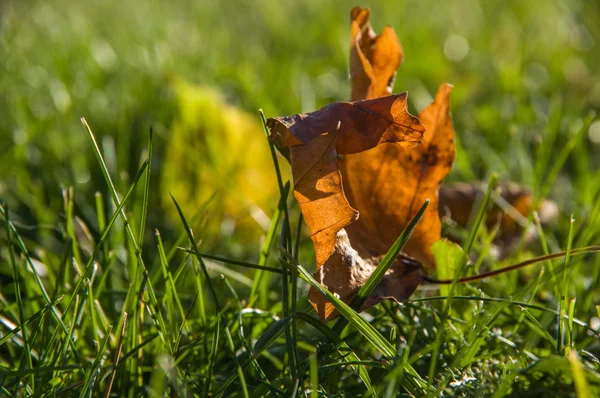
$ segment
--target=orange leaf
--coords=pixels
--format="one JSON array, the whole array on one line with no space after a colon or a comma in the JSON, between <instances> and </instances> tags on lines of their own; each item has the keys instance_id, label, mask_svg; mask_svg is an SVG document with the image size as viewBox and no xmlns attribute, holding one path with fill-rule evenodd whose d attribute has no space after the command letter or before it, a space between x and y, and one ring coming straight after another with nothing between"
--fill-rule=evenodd
<instances>
[{"instance_id":1,"label":"orange leaf","mask_svg":"<svg viewBox=\"0 0 600 398\"><path fill-rule=\"evenodd\" d=\"M441 225L438 212L438 190L441 182L451 170L455 156L454 133L450 112L449 98L452 88L448 83L440 87L434 101L419 116L427 128L422 145L407 149L397 145L385 145L357 154L345 156L341 168L345 188L350 204L360 212L360 219L347 230L351 240L362 242L368 250L379 253L385 253L404 229L426 199L430 199L431 203L404 249L405 253L415 258L431 269L435 265L430 246L441 237Z\"/></svg>"},{"instance_id":2,"label":"orange leaf","mask_svg":"<svg viewBox=\"0 0 600 398\"><path fill-rule=\"evenodd\" d=\"M391 94L393 87L397 69L403 60L403 51L399 41L392 27L386 26L378 37L374 32L369 21L369 10L356 7L351 12L351 39L350 66L352 86L351 101L369 98L375 98Z\"/></svg>"},{"instance_id":3,"label":"orange leaf","mask_svg":"<svg viewBox=\"0 0 600 398\"><path fill-rule=\"evenodd\" d=\"M420 120L409 114L406 108L406 93L351 103L345 102L333 103L315 112L306 114L272 118L268 120L272 140L278 147L289 147L292 170L295 185L294 194L299 203L315 247L317 269L322 266L332 253L336 243L336 233L358 218L358 212L350 206L344 193L341 176L338 165L338 154L353 154L373 148L382 143L393 142L417 142L423 135L425 129Z\"/></svg>"},{"instance_id":4,"label":"orange leaf","mask_svg":"<svg viewBox=\"0 0 600 398\"><path fill-rule=\"evenodd\" d=\"M271 138L280 148L288 146L295 184L295 195L310 231L316 254L316 279L349 304L369 277L381 259L407 225L427 198L431 203L404 249L413 259L404 255L399 255L362 309L367 308L384 299L406 300L424 278L419 261L430 267L434 266L431 245L440 238L441 225L437 208L439 184L452 168L455 153L454 132L450 115L449 98L452 86L447 84L441 86L434 102L421 113L419 120L406 112L406 94L387 96L392 90L396 71L403 58L402 48L392 28L386 27L380 36L376 36L369 23L369 10L356 8L351 13L351 52L352 100L363 100L352 103L336 103L310 114L270 119ZM311 290L309 299L323 320L338 316L332 305L318 292ZM401 144L407 142L413 143L413 149ZM420 137L422 145L414 147Z\"/></svg>"}]
</instances>

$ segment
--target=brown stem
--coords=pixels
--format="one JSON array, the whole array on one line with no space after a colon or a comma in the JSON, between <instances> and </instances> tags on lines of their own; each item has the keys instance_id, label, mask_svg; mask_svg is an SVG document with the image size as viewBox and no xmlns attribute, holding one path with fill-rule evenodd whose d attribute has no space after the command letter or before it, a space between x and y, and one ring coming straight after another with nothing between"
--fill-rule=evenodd
<instances>
[{"instance_id":1,"label":"brown stem","mask_svg":"<svg viewBox=\"0 0 600 398\"><path fill-rule=\"evenodd\" d=\"M468 277L458 279L455 283L466 283L481 280L518 269L531 265L542 262L566 256L568 252L562 252L541 256L512 265L499 269ZM595 252L600 252L600 246L590 246L587 247L570 250L570 255L577 255ZM423 280L432 284L445 285L452 284L454 279L446 279L438 280L425 275L423 275Z\"/></svg>"}]
</instances>

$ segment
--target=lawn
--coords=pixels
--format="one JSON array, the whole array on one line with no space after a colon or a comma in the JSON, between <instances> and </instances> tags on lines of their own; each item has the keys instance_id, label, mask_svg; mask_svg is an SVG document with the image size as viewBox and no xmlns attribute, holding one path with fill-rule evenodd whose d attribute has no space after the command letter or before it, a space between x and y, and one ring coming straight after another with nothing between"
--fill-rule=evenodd
<instances>
[{"instance_id":1,"label":"lawn","mask_svg":"<svg viewBox=\"0 0 600 398\"><path fill-rule=\"evenodd\" d=\"M307 299L316 257L293 194L290 169L284 156L272 157L258 109L269 117L312 111L350 97L349 61L351 4L343 1L225 1L9 0L0 2L0 396L343 396L550 396L600 396L600 255L590 252L569 255L456 287L425 285L403 304L385 301L359 314L347 307L339 321L321 322ZM472 220L465 229L444 218L442 234L455 237L472 260L461 272L471 275L498 269L542 255L599 245L600 237L600 3L575 0L521 1L379 1L361 4L370 8L375 31L393 25L406 53L393 92L408 92L408 111L416 115L430 103L440 83L453 83L452 114L456 136L456 162L445 183L484 182L516 183L531 190L533 203L551 200L559 211L551 222L538 224L533 214L526 214L526 229L500 257L492 242L495 230ZM431 277L452 277L452 252ZM480 200L470 214L488 209Z\"/></svg>"}]
</instances>

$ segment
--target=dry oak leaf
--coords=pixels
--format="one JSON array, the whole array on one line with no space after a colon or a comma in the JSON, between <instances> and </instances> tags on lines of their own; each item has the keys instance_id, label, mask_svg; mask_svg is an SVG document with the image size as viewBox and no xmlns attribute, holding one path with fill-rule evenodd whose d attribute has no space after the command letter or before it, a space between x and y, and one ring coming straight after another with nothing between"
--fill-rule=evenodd
<instances>
[{"instance_id":1,"label":"dry oak leaf","mask_svg":"<svg viewBox=\"0 0 600 398\"><path fill-rule=\"evenodd\" d=\"M396 72L403 59L403 50L392 26L386 26L378 37L374 32L369 21L369 10L356 7L351 12L351 25L350 68L352 85L351 100L354 101L369 98L375 98L392 94Z\"/></svg>"},{"instance_id":2,"label":"dry oak leaf","mask_svg":"<svg viewBox=\"0 0 600 398\"><path fill-rule=\"evenodd\" d=\"M375 147L382 143L419 142L426 129L419 119L408 113L406 103L407 93L356 102L342 102L334 103L312 113L270 118L267 123L271 133L271 140L280 148L288 147L294 182L294 195L299 204L306 223L308 225L315 250L317 270L324 264L334 251L337 233L358 218L358 212L350 206L346 198L338 165L338 154L347 154L358 153Z\"/></svg>"},{"instance_id":3,"label":"dry oak leaf","mask_svg":"<svg viewBox=\"0 0 600 398\"><path fill-rule=\"evenodd\" d=\"M272 140L280 148L289 148L289 157L295 184L294 193L309 228L315 249L317 268L314 276L331 291L347 303L351 302L356 293L372 273L383 256L365 251L359 241L350 243L345 228L358 218L358 212L350 206L345 196L338 164L338 155L349 155L380 146L397 145L409 142L418 142L426 131L421 121L406 111L406 93L397 95L349 103L334 103L310 114L268 119ZM421 281L420 263L400 255L373 294L362 307L365 309L384 299L391 298L401 301L409 297ZM332 304L312 288L308 297L322 319L331 319L337 315Z\"/></svg>"},{"instance_id":4,"label":"dry oak leaf","mask_svg":"<svg viewBox=\"0 0 600 398\"><path fill-rule=\"evenodd\" d=\"M428 127L421 144L410 149L395 145L384 145L361 153L345 156L340 166L346 192L350 205L358 210L361 215L357 222L348 227L347 231L352 242L360 241L369 252L386 253L417 212L426 199L430 199L430 204L403 250L408 255L413 257L431 269L435 264L431 248L432 244L441 238L441 224L438 212L438 192L441 181L447 176L453 165L455 154L454 131L451 118L449 98L453 87L444 83L439 89L433 102L417 116Z\"/></svg>"}]
</instances>

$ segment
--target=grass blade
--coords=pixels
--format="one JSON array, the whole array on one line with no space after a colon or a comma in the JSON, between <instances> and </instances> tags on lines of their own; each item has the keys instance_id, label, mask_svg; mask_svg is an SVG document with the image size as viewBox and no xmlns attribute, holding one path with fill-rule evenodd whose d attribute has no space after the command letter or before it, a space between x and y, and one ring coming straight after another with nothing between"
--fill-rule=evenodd
<instances>
[{"instance_id":1,"label":"grass blade","mask_svg":"<svg viewBox=\"0 0 600 398\"><path fill-rule=\"evenodd\" d=\"M556 349L558 354L562 353L565 331L565 321L564 316L565 308L568 307L567 286L567 272L568 266L572 252L572 245L574 230L574 226L575 220L573 215L570 216L570 225L565 259L561 283L561 295L559 301L559 318Z\"/></svg>"},{"instance_id":2,"label":"grass blade","mask_svg":"<svg viewBox=\"0 0 600 398\"><path fill-rule=\"evenodd\" d=\"M390 267L404 246L411 236L415 228L422 218L430 202L428 198L413 218L391 247L368 279L366 283L362 286L351 304L351 308L357 311L359 310L383 278ZM348 322L348 318L340 318L333 327L334 332L341 334Z\"/></svg>"},{"instance_id":3,"label":"grass blade","mask_svg":"<svg viewBox=\"0 0 600 398\"><path fill-rule=\"evenodd\" d=\"M465 241L463 249L467 257L474 243L477 233L482 222L486 214L488 206L492 193L498 182L498 175L495 173L493 173L490 178L488 182L488 186L485 194L479 206L477 214L473 223L470 228L469 233Z\"/></svg>"},{"instance_id":4,"label":"grass blade","mask_svg":"<svg viewBox=\"0 0 600 398\"><path fill-rule=\"evenodd\" d=\"M204 262L200 253L196 242L193 236L193 234L181 209L175 198L171 194L171 197L175 205L188 237L191 246L200 264L201 269L209 287L209 290L216 308L217 312L220 312L222 308L211 280L207 270L206 264Z\"/></svg>"},{"instance_id":5,"label":"grass blade","mask_svg":"<svg viewBox=\"0 0 600 398\"><path fill-rule=\"evenodd\" d=\"M61 296L49 304L47 304L41 309L23 322L7 333L0 338L0 347L5 343L11 339L16 335L26 326L36 321L48 311L57 305L62 301L63 297Z\"/></svg>"},{"instance_id":6,"label":"grass blade","mask_svg":"<svg viewBox=\"0 0 600 398\"><path fill-rule=\"evenodd\" d=\"M22 299L19 277L12 240L12 236L10 226L9 212L6 207L4 211L6 231L8 243L10 264L12 269L14 291L19 317L19 324L24 325L25 320L25 306ZM26 367L30 369L33 369L33 364L27 329L23 325L21 333L23 342L23 349L25 360L21 363L20 368ZM33 393L35 391L35 379L34 375L31 375L30 382L30 387Z\"/></svg>"},{"instance_id":7,"label":"grass blade","mask_svg":"<svg viewBox=\"0 0 600 398\"><path fill-rule=\"evenodd\" d=\"M82 398L86 396L92 396L93 387L94 387L93 383L92 383L95 378L97 378L100 367L101 366L102 358L111 335L112 325L110 325L105 331L105 336L103 340L98 349L96 357L92 366L87 375L85 380L84 385L81 391L80 396Z\"/></svg>"},{"instance_id":8,"label":"grass blade","mask_svg":"<svg viewBox=\"0 0 600 398\"><path fill-rule=\"evenodd\" d=\"M167 343L168 328L161 313L153 286L149 278L149 273L141 254L141 250L130 223L122 206L119 212L127 233L127 237L131 245L138 264L142 271L144 276L147 280L147 288L150 304L147 308L160 333L162 341ZM120 201L108 169L101 153L94 135L85 118L80 119L91 143L97 160L99 164L115 206L119 208ZM171 344L168 344L170 350L172 355L173 348ZM143 164L150 164L148 160Z\"/></svg>"},{"instance_id":9,"label":"grass blade","mask_svg":"<svg viewBox=\"0 0 600 398\"><path fill-rule=\"evenodd\" d=\"M255 305L256 300L259 300L259 304L261 308L266 308L267 306L268 283L270 278L266 277L262 268L266 266L271 249L276 235L277 227L280 221L282 213L280 205L279 207L278 205L271 219L270 227L260 251L258 265L260 267L259 271L255 273L253 285L249 295L248 306L250 307ZM272 272L282 273L281 269L272 267L269 267Z\"/></svg>"},{"instance_id":10,"label":"grass blade","mask_svg":"<svg viewBox=\"0 0 600 398\"><path fill-rule=\"evenodd\" d=\"M206 376L206 382L203 394L204 398L210 396L210 392L212 380L212 377L215 366L220 334L220 325L221 321L220 316L217 315L217 320L215 326L213 330L213 335L210 353L209 358L208 368Z\"/></svg>"},{"instance_id":11,"label":"grass blade","mask_svg":"<svg viewBox=\"0 0 600 398\"><path fill-rule=\"evenodd\" d=\"M296 263L291 255L282 250L285 254L288 261L283 262L290 270L294 270L298 272L299 277L306 281L329 300L340 313L344 317L370 342L388 358L393 358L395 355L395 351L392 345L371 325L358 315L359 314L348 305L338 298L325 287L318 282L300 265Z\"/></svg>"},{"instance_id":12,"label":"grass blade","mask_svg":"<svg viewBox=\"0 0 600 398\"><path fill-rule=\"evenodd\" d=\"M228 327L225 327L225 334L227 341L228 346L230 350L236 364L237 373L240 379L240 383L242 391L244 398L248 398L249 395L243 370L241 366L237 357L236 352L231 333Z\"/></svg>"},{"instance_id":13,"label":"grass blade","mask_svg":"<svg viewBox=\"0 0 600 398\"><path fill-rule=\"evenodd\" d=\"M572 350L568 353L567 358L571 368L577 396L579 398L592 397L593 395L590 390L590 388L584 371L583 366L575 350Z\"/></svg>"},{"instance_id":14,"label":"grass blade","mask_svg":"<svg viewBox=\"0 0 600 398\"><path fill-rule=\"evenodd\" d=\"M151 127L149 132L148 155L147 159L148 165L146 173L146 177L144 185L144 192L142 204L142 213L140 219L140 230L138 235L139 239L138 244L141 250L143 246L143 242L146 223L147 214L149 198L150 181L151 173L152 158L153 148L153 128Z\"/></svg>"}]
</instances>

